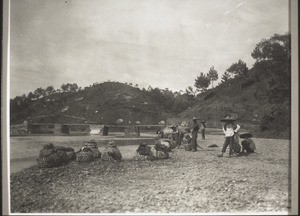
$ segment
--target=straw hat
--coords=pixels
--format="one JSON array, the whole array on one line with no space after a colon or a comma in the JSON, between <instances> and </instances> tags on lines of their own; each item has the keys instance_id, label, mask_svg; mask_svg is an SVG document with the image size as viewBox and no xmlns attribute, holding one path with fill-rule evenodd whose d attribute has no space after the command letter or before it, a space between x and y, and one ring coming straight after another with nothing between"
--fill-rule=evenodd
<instances>
[{"instance_id":1,"label":"straw hat","mask_svg":"<svg viewBox=\"0 0 300 216\"><path fill-rule=\"evenodd\" d=\"M223 122L232 122L236 120L236 119L229 116L225 116L227 117L221 119L220 121Z\"/></svg>"},{"instance_id":2,"label":"straw hat","mask_svg":"<svg viewBox=\"0 0 300 216\"><path fill-rule=\"evenodd\" d=\"M249 132L245 132L247 133L240 134L240 138L244 139L251 138L253 135Z\"/></svg>"}]
</instances>

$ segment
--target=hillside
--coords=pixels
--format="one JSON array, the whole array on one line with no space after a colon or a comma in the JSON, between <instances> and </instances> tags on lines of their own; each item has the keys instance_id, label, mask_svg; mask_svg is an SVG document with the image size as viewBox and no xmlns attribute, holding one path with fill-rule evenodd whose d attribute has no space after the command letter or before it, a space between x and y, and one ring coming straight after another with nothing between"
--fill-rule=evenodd
<instances>
[{"instance_id":1,"label":"hillside","mask_svg":"<svg viewBox=\"0 0 300 216\"><path fill-rule=\"evenodd\" d=\"M179 123L184 120L190 120L193 116L197 116L202 120L206 120L208 125L212 127L221 127L220 119L228 115L236 117L238 122L244 129L253 131L257 134L263 134L264 136L275 137L289 137L290 129L290 105L289 96L287 96L285 100L280 102L271 102L268 95L268 85L269 79L264 78L262 75L258 75L254 67L246 76L242 76L231 79L223 83L216 87L198 95L195 104L179 114L175 117L168 119L169 122Z\"/></svg>"},{"instance_id":2,"label":"hillside","mask_svg":"<svg viewBox=\"0 0 300 216\"><path fill-rule=\"evenodd\" d=\"M16 124L21 123L25 120L42 123L72 123L95 122L109 124L115 124L117 119L123 119L124 123L139 121L144 124L155 124L171 115L163 111L157 103L150 98L151 97L138 88L133 87L122 83L114 82L107 82L91 86L76 92L68 92L54 93L36 100L31 100L27 99L21 103L17 104L11 103L11 124Z\"/></svg>"}]
</instances>

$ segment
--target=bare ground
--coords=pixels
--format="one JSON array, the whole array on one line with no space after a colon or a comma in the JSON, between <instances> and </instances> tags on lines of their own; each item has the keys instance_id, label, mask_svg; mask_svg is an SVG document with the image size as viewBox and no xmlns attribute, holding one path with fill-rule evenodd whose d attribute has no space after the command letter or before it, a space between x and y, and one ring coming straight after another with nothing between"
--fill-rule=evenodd
<instances>
[{"instance_id":1,"label":"bare ground","mask_svg":"<svg viewBox=\"0 0 300 216\"><path fill-rule=\"evenodd\" d=\"M257 147L257 153L248 156L227 158L229 157L218 158L216 154L220 153L223 137L218 135L210 135L207 140L198 142L204 149L197 152L187 152L182 148L176 149L170 154L171 158L167 160L153 161L135 161L130 158L138 146L122 146L121 152L125 155L123 162L114 163L99 161L80 164L72 162L67 165L56 168L48 168L40 169L36 165L11 175L11 211L25 213L124 213L128 212L141 213L201 213L224 212L286 212L290 209L289 194L289 140L255 139ZM217 143L219 148L207 148L207 144Z\"/></svg>"}]
</instances>

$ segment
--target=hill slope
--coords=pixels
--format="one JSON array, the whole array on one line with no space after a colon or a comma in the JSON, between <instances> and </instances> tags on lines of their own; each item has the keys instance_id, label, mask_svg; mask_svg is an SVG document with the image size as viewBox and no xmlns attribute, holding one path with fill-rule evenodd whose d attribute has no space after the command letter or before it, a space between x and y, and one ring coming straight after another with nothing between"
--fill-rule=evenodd
<instances>
[{"instance_id":1,"label":"hill slope","mask_svg":"<svg viewBox=\"0 0 300 216\"><path fill-rule=\"evenodd\" d=\"M193 116L197 116L202 120L206 120L211 127L221 127L220 119L228 115L232 116L237 118L238 122L242 125L244 129L251 130L261 134L265 133L265 137L269 132L269 136L289 137L290 129L290 105L289 96L287 96L285 101L278 103L271 102L268 93L268 84L269 80L257 75L255 69L251 69L248 76L242 76L231 79L221 84L215 88L198 95L195 104L175 117L168 119L169 122L178 123L184 120L190 120Z\"/></svg>"},{"instance_id":2,"label":"hill slope","mask_svg":"<svg viewBox=\"0 0 300 216\"><path fill-rule=\"evenodd\" d=\"M144 124L156 124L160 121L171 116L159 108L161 107L144 92L137 88L125 84L114 82L106 82L91 86L77 92L71 92L55 93L33 101L28 100L20 104L11 104L11 124L22 123L25 119L33 122L60 123L80 123L85 121L92 122L96 122L108 124L114 124L117 119L123 119L126 124L129 120L132 122L139 121Z\"/></svg>"}]
</instances>

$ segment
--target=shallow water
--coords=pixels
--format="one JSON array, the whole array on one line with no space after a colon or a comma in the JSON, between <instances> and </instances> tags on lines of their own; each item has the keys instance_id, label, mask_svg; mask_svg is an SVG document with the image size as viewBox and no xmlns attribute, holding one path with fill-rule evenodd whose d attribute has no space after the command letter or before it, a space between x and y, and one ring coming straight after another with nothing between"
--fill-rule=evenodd
<instances>
[{"instance_id":1,"label":"shallow water","mask_svg":"<svg viewBox=\"0 0 300 216\"><path fill-rule=\"evenodd\" d=\"M100 152L104 151L104 147L110 140L114 140L116 144L122 153L124 159L129 158L134 156L137 145L142 143L153 144L153 134L141 134L141 138L126 138L117 133L110 136L89 135L83 136L55 136L51 135L29 136L18 136L10 138L10 173L14 173L22 170L23 169L37 164L36 161L40 151L45 144L52 143L56 146L72 147L76 151L80 150L80 148L84 146L84 142L93 139L97 142Z\"/></svg>"}]
</instances>

